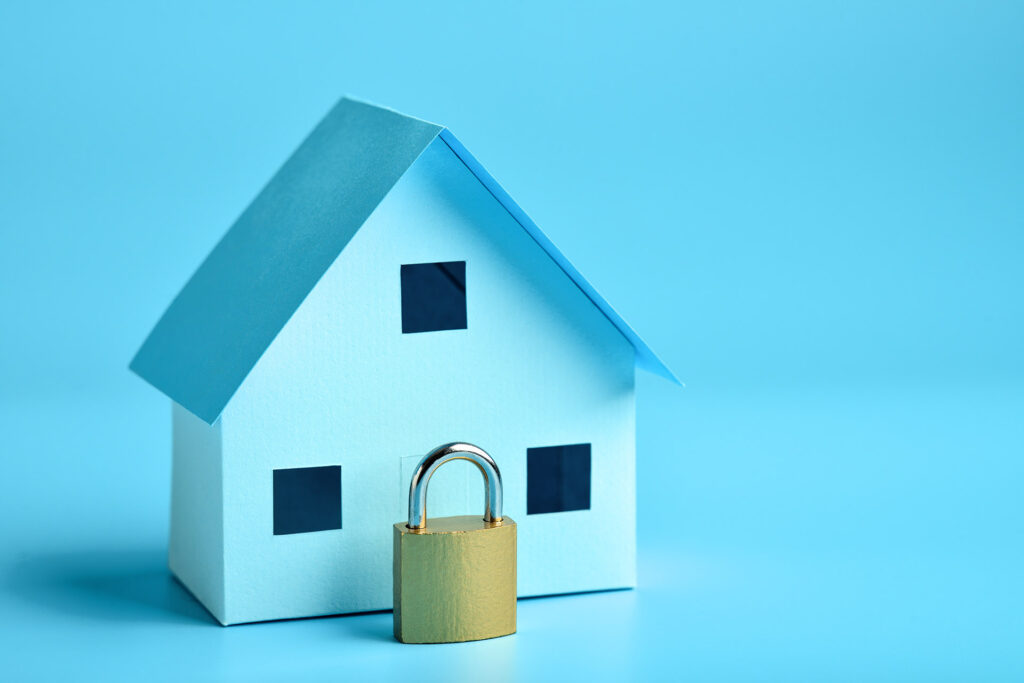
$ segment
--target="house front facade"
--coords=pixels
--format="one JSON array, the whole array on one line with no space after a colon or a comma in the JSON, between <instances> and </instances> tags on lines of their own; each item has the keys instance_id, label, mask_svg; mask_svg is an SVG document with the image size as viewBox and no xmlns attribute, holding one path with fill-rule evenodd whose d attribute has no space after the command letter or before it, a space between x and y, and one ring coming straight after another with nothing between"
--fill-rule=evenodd
<instances>
[{"instance_id":1,"label":"house front facade","mask_svg":"<svg viewBox=\"0 0 1024 683\"><path fill-rule=\"evenodd\" d=\"M587 290L529 230L453 139L437 134L428 140L338 251L273 333L259 330L265 312L284 307L273 298L296 283L266 284L265 278L282 277L280 258L300 270L321 257L313 240L266 250L258 230L249 232L250 245L229 233L187 286L220 287L217 316L187 311L189 294L183 290L132 366L171 397L174 440L170 566L175 575L224 624L385 609L391 607L391 526L406 516L409 480L421 456L442 443L467 440L490 452L502 470L505 513L519 524L518 592L520 597L635 586L635 367L641 350ZM483 512L484 488L479 473L466 462L443 466L429 486L428 516ZM203 378L203 363L216 370L247 354L256 356L248 369L225 380ZM360 115L399 117L396 113L345 100L338 107L358 107ZM234 344L212 345L206 335L235 334ZM304 207L322 188L301 183ZM349 137L361 134L343 115L340 126ZM219 260L231 273L202 274ZM201 357L180 347L207 344ZM251 208L239 222L267 217ZM249 321L254 341L237 321ZM264 287L260 298L244 287ZM318 217L330 231L330 215Z\"/></svg>"}]
</instances>

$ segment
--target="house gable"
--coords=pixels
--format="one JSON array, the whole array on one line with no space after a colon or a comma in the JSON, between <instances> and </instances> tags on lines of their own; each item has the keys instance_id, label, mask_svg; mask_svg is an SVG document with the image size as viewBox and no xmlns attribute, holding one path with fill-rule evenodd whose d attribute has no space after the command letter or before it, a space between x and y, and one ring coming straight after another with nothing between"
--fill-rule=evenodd
<instances>
[{"instance_id":1,"label":"house gable","mask_svg":"<svg viewBox=\"0 0 1024 683\"><path fill-rule=\"evenodd\" d=\"M638 365L678 383L674 375L569 262L450 132L438 126L379 107L345 98L341 100L309 136L230 229L171 304L132 361L130 368L185 408L212 425L251 370L317 282L419 155L439 137L501 206L634 347Z\"/></svg>"}]
</instances>

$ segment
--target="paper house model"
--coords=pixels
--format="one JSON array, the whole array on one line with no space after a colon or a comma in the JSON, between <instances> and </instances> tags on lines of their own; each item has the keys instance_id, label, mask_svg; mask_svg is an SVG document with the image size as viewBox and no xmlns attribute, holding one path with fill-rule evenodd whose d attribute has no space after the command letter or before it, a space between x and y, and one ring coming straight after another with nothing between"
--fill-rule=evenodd
<instances>
[{"instance_id":1,"label":"paper house model","mask_svg":"<svg viewBox=\"0 0 1024 683\"><path fill-rule=\"evenodd\" d=\"M312 132L223 237L159 320L130 367L172 400L173 458L169 565L176 577L224 624L387 609L392 606L392 525L406 517L410 478L421 456L442 443L467 440L491 453L504 479L504 511L518 523L518 594L532 596L635 586L635 367L676 378L447 129L376 106L344 98ZM484 483L472 464L460 462L442 466L428 488L428 516L483 513Z\"/></svg>"}]
</instances>

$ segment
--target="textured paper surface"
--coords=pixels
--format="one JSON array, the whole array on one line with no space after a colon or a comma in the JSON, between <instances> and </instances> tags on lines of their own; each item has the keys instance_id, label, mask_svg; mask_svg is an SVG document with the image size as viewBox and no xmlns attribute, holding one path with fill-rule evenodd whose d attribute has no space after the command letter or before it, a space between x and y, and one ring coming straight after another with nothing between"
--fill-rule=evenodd
<instances>
[{"instance_id":1,"label":"textured paper surface","mask_svg":"<svg viewBox=\"0 0 1024 683\"><path fill-rule=\"evenodd\" d=\"M534 595L632 586L635 582L634 417L634 349L441 141L434 142L338 258L256 366L223 414L226 608L230 623L391 608L392 526L406 517L408 478L419 457L442 443L461 439L482 446L498 461L505 483L505 512L519 524L519 594ZM272 469L341 464L344 529L276 537L272 535ZM432 333L402 334L400 296L401 264L465 260L469 328ZM592 443L591 510L541 515L526 515L526 452L532 446ZM431 513L467 514L482 506L480 476L453 463L440 469L427 503ZM445 476L459 483L444 503Z\"/></svg>"},{"instance_id":2,"label":"textured paper surface","mask_svg":"<svg viewBox=\"0 0 1024 683\"><path fill-rule=\"evenodd\" d=\"M488 190L573 281L590 300L630 342L635 349L637 366L681 385L678 378L586 279L558 249L521 207L514 201L495 179L449 130L443 129L439 136L458 156Z\"/></svg>"},{"instance_id":3,"label":"textured paper surface","mask_svg":"<svg viewBox=\"0 0 1024 683\"><path fill-rule=\"evenodd\" d=\"M361 102L344 98L323 120L240 217L168 308L131 363L132 370L210 424L217 418L259 358L317 282L402 175L443 129L439 126ZM453 135L445 129L441 137L501 207L559 267L635 348L638 366L677 382L674 375Z\"/></svg>"},{"instance_id":4,"label":"textured paper surface","mask_svg":"<svg viewBox=\"0 0 1024 683\"><path fill-rule=\"evenodd\" d=\"M224 588L223 480L221 474L222 445L220 423L210 426L177 404L172 404L173 446L171 520L169 547L169 567L178 578L207 608L222 623L226 623Z\"/></svg>"}]
</instances>

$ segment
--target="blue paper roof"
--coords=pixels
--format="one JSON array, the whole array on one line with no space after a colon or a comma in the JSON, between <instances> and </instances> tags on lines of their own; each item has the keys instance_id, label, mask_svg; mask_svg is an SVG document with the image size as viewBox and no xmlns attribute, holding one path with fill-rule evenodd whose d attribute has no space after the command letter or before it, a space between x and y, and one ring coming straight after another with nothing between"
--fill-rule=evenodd
<instances>
[{"instance_id":1,"label":"blue paper roof","mask_svg":"<svg viewBox=\"0 0 1024 683\"><path fill-rule=\"evenodd\" d=\"M678 383L678 379L561 253L447 128L346 97L323 119L233 225L167 309L130 364L131 369L175 401L208 423L215 421L273 339L391 188L438 135L495 197L636 349L638 366Z\"/></svg>"}]
</instances>

